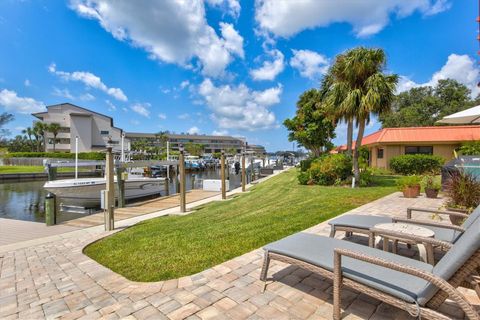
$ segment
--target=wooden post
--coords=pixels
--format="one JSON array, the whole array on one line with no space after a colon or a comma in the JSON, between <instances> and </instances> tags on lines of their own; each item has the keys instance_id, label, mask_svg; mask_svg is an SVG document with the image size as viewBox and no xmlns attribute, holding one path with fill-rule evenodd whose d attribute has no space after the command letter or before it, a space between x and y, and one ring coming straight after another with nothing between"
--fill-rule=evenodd
<instances>
[{"instance_id":1,"label":"wooden post","mask_svg":"<svg viewBox=\"0 0 480 320\"><path fill-rule=\"evenodd\" d=\"M225 154L223 149L221 152L221 187L222 199L226 200L226 192L225 173Z\"/></svg>"},{"instance_id":2,"label":"wooden post","mask_svg":"<svg viewBox=\"0 0 480 320\"><path fill-rule=\"evenodd\" d=\"M115 195L114 178L113 157L112 150L111 141L107 142L106 167L106 208L107 208L105 220L105 227L106 231L110 231L114 229L114 223L113 225L114 215Z\"/></svg>"},{"instance_id":3,"label":"wooden post","mask_svg":"<svg viewBox=\"0 0 480 320\"><path fill-rule=\"evenodd\" d=\"M242 192L245 192L246 188L246 165L245 156L245 152L243 152L242 155L242 170L241 174L242 186Z\"/></svg>"},{"instance_id":4,"label":"wooden post","mask_svg":"<svg viewBox=\"0 0 480 320\"><path fill-rule=\"evenodd\" d=\"M180 210L182 213L186 212L186 185L185 169L184 152L183 145L181 145L179 149L180 149L179 163L180 177Z\"/></svg>"},{"instance_id":5,"label":"wooden post","mask_svg":"<svg viewBox=\"0 0 480 320\"><path fill-rule=\"evenodd\" d=\"M165 183L164 181L165 185L165 190L166 196L169 196L169 179L167 178L165 178Z\"/></svg>"},{"instance_id":6,"label":"wooden post","mask_svg":"<svg viewBox=\"0 0 480 320\"><path fill-rule=\"evenodd\" d=\"M45 221L47 226L51 226L56 224L56 201L55 196L54 194L49 192L46 196L45 199Z\"/></svg>"},{"instance_id":7,"label":"wooden post","mask_svg":"<svg viewBox=\"0 0 480 320\"><path fill-rule=\"evenodd\" d=\"M180 172L180 166L178 165L176 166L175 175L175 193L180 193L180 176L179 178Z\"/></svg>"},{"instance_id":8,"label":"wooden post","mask_svg":"<svg viewBox=\"0 0 480 320\"><path fill-rule=\"evenodd\" d=\"M195 174L191 174L191 190L195 189L194 188L195 178Z\"/></svg>"},{"instance_id":9,"label":"wooden post","mask_svg":"<svg viewBox=\"0 0 480 320\"><path fill-rule=\"evenodd\" d=\"M254 181L255 179L254 163L254 158L252 154L251 161L251 181Z\"/></svg>"},{"instance_id":10,"label":"wooden post","mask_svg":"<svg viewBox=\"0 0 480 320\"><path fill-rule=\"evenodd\" d=\"M125 172L124 168L120 167L118 167L117 170L117 181L119 193L118 196L118 207L121 208L125 207L125 184L124 175L123 173Z\"/></svg>"}]
</instances>

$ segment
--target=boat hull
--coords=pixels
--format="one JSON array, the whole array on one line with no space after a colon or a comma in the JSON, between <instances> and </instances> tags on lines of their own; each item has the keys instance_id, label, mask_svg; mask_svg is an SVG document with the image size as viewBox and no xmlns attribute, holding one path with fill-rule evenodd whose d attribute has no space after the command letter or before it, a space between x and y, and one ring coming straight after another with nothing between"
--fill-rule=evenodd
<instances>
[{"instance_id":1,"label":"boat hull","mask_svg":"<svg viewBox=\"0 0 480 320\"><path fill-rule=\"evenodd\" d=\"M45 183L44 187L47 191L51 192L57 196L62 204L81 206L87 208L100 206L100 201L101 191L106 189L106 180L103 178L91 178L89 179L74 179L50 181ZM165 180L153 178L134 178L125 181L125 199L130 200L138 198L156 195L161 195L165 190ZM115 181L115 197L118 198L118 185Z\"/></svg>"}]
</instances>

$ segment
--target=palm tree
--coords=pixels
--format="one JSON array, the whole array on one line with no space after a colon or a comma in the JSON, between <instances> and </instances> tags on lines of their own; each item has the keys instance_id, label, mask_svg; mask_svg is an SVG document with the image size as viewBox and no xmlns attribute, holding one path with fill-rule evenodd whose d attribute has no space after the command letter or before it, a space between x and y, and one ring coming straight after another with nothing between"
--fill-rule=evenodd
<instances>
[{"instance_id":1,"label":"palm tree","mask_svg":"<svg viewBox=\"0 0 480 320\"><path fill-rule=\"evenodd\" d=\"M53 136L53 150L55 153L56 146L57 138L56 138L61 128L60 124L56 123L51 123L48 125L46 125L46 131L51 132Z\"/></svg>"},{"instance_id":2,"label":"palm tree","mask_svg":"<svg viewBox=\"0 0 480 320\"><path fill-rule=\"evenodd\" d=\"M357 47L337 56L334 64L331 68L329 74L330 78L330 85L327 93L329 102L329 105L337 106L337 115L347 120L352 122L352 130L354 119L358 130L353 156L354 175L357 183L359 182L360 176L358 161L359 154L358 150L361 145L364 133L365 127L369 122L371 114L378 115L390 111L392 100L393 102L398 76L396 75L388 75L383 73L386 63L386 55L382 49L372 49L361 47ZM354 133L348 132L350 138Z\"/></svg>"},{"instance_id":3,"label":"palm tree","mask_svg":"<svg viewBox=\"0 0 480 320\"><path fill-rule=\"evenodd\" d=\"M27 128L22 130L22 134L26 135L28 138L31 150L32 151L34 151L34 144L32 138L33 134L34 135L33 131L31 127L27 127Z\"/></svg>"},{"instance_id":4,"label":"palm tree","mask_svg":"<svg viewBox=\"0 0 480 320\"><path fill-rule=\"evenodd\" d=\"M37 152L40 152L42 147L43 142L44 143L46 124L45 124L41 122L35 122L32 132L35 138L37 146Z\"/></svg>"}]
</instances>

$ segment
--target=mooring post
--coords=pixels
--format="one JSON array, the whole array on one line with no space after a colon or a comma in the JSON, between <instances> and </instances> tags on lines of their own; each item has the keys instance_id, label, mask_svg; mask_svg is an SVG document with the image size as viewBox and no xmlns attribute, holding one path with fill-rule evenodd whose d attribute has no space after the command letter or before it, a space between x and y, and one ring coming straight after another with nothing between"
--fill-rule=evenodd
<instances>
[{"instance_id":1,"label":"mooring post","mask_svg":"<svg viewBox=\"0 0 480 320\"><path fill-rule=\"evenodd\" d=\"M118 207L121 208L125 207L125 177L126 179L125 171L123 167L118 167L117 170L117 181L119 193L118 196Z\"/></svg>"},{"instance_id":2,"label":"mooring post","mask_svg":"<svg viewBox=\"0 0 480 320\"><path fill-rule=\"evenodd\" d=\"M241 175L242 185L242 192L245 192L246 188L246 165L245 152L243 152L242 155L242 171Z\"/></svg>"},{"instance_id":3,"label":"mooring post","mask_svg":"<svg viewBox=\"0 0 480 320\"><path fill-rule=\"evenodd\" d=\"M251 181L254 181L255 179L254 163L254 158L252 154L251 161Z\"/></svg>"},{"instance_id":4,"label":"mooring post","mask_svg":"<svg viewBox=\"0 0 480 320\"><path fill-rule=\"evenodd\" d=\"M56 198L54 194L49 192L46 196L45 199L45 221L47 226L51 226L56 224Z\"/></svg>"},{"instance_id":5,"label":"mooring post","mask_svg":"<svg viewBox=\"0 0 480 320\"><path fill-rule=\"evenodd\" d=\"M225 173L225 154L223 149L221 152L221 187L222 199L226 200L226 192Z\"/></svg>"},{"instance_id":6,"label":"mooring post","mask_svg":"<svg viewBox=\"0 0 480 320\"><path fill-rule=\"evenodd\" d=\"M169 181L168 176L166 179L165 177L165 183L164 181L165 185L165 192L166 196L169 196Z\"/></svg>"},{"instance_id":7,"label":"mooring post","mask_svg":"<svg viewBox=\"0 0 480 320\"><path fill-rule=\"evenodd\" d=\"M184 150L183 145L179 146L180 153L179 157L180 177L180 210L182 213L186 212L186 184L185 169Z\"/></svg>"},{"instance_id":8,"label":"mooring post","mask_svg":"<svg viewBox=\"0 0 480 320\"><path fill-rule=\"evenodd\" d=\"M192 173L191 178L191 190L192 190L194 189L195 179L196 178L194 173L193 175Z\"/></svg>"},{"instance_id":9,"label":"mooring post","mask_svg":"<svg viewBox=\"0 0 480 320\"><path fill-rule=\"evenodd\" d=\"M110 231L114 229L114 215L115 195L114 178L112 146L112 142L110 139L107 143L106 164L106 206L107 210L105 220L105 230Z\"/></svg>"},{"instance_id":10,"label":"mooring post","mask_svg":"<svg viewBox=\"0 0 480 320\"><path fill-rule=\"evenodd\" d=\"M51 181L56 180L57 176L57 169L56 167L52 167L51 164L47 164L47 169L48 181Z\"/></svg>"},{"instance_id":11,"label":"mooring post","mask_svg":"<svg viewBox=\"0 0 480 320\"><path fill-rule=\"evenodd\" d=\"M179 178L180 172L179 165L176 166L175 177L175 193L180 193L180 176Z\"/></svg>"}]
</instances>

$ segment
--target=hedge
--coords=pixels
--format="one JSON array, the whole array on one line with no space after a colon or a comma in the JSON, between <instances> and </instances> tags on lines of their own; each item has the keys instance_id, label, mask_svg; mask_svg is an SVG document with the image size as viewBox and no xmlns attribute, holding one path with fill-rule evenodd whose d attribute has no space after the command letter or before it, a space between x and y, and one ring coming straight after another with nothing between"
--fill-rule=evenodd
<instances>
[{"instance_id":1,"label":"hedge","mask_svg":"<svg viewBox=\"0 0 480 320\"><path fill-rule=\"evenodd\" d=\"M405 175L416 175L428 173L440 173L441 168L445 161L442 157L434 155L414 154L416 155L404 155L393 157L390 161L390 169L395 173Z\"/></svg>"},{"instance_id":2,"label":"hedge","mask_svg":"<svg viewBox=\"0 0 480 320\"><path fill-rule=\"evenodd\" d=\"M351 176L352 164L350 157L342 154L332 154L330 155L325 155L319 158L315 159L309 163L310 167L304 172L300 171L298 178L300 184L306 184L311 183L319 185L332 185L344 180Z\"/></svg>"},{"instance_id":3,"label":"hedge","mask_svg":"<svg viewBox=\"0 0 480 320\"><path fill-rule=\"evenodd\" d=\"M75 153L59 152L14 152L12 153L7 153L2 156L8 158L54 158L71 159L75 158ZM97 152L81 152L77 154L79 159L88 160L105 160L105 153Z\"/></svg>"}]
</instances>

